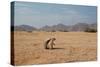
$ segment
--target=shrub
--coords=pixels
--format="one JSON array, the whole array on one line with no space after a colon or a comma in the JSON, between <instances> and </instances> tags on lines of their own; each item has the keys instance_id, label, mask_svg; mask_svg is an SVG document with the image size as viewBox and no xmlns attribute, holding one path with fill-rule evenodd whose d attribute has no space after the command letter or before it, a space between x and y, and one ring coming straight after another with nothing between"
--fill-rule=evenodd
<instances>
[{"instance_id":1,"label":"shrub","mask_svg":"<svg viewBox=\"0 0 100 67\"><path fill-rule=\"evenodd\" d=\"M64 30L63 32L68 32L68 30Z\"/></svg>"},{"instance_id":2,"label":"shrub","mask_svg":"<svg viewBox=\"0 0 100 67\"><path fill-rule=\"evenodd\" d=\"M28 31L26 32L32 33L32 31Z\"/></svg>"},{"instance_id":3,"label":"shrub","mask_svg":"<svg viewBox=\"0 0 100 67\"><path fill-rule=\"evenodd\" d=\"M88 28L84 31L87 32L93 32L94 33L98 31L95 29Z\"/></svg>"},{"instance_id":4,"label":"shrub","mask_svg":"<svg viewBox=\"0 0 100 67\"><path fill-rule=\"evenodd\" d=\"M57 32L54 30L50 31L53 32Z\"/></svg>"},{"instance_id":5,"label":"shrub","mask_svg":"<svg viewBox=\"0 0 100 67\"><path fill-rule=\"evenodd\" d=\"M68 30L58 30L61 32L68 32Z\"/></svg>"}]
</instances>

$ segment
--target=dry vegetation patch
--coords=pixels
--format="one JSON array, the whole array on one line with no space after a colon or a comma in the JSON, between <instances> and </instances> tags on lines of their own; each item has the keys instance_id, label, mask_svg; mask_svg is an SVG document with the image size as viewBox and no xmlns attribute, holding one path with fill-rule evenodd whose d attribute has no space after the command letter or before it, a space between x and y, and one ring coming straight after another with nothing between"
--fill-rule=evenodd
<instances>
[{"instance_id":1,"label":"dry vegetation patch","mask_svg":"<svg viewBox=\"0 0 100 67\"><path fill-rule=\"evenodd\" d=\"M38 64L55 63L71 62L80 61L93 61L97 59L97 33L93 33L77 32L52 32L54 33L48 32L30 32L32 33L21 31L17 31L15 32L14 33L14 45L15 63L17 65L34 64ZM50 37L52 37L52 36L56 38L56 46L55 44L54 49L50 50L45 50L44 48L44 44L43 46L45 39L46 39Z\"/></svg>"}]
</instances>

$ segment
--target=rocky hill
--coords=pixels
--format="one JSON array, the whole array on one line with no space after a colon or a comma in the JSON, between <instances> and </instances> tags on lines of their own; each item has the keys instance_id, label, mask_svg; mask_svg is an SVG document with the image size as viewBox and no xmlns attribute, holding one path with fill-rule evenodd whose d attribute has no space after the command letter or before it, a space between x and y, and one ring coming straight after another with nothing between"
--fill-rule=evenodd
<instances>
[{"instance_id":1,"label":"rocky hill","mask_svg":"<svg viewBox=\"0 0 100 67\"><path fill-rule=\"evenodd\" d=\"M51 26L49 26L47 25L40 28L36 28L32 26L26 25L15 26L14 29L16 31L53 31L51 32L60 31L66 32L71 31L84 31L88 28L95 29L97 29L97 23L88 24L86 23L78 23L74 25L70 25L68 26L60 23L60 24L55 25Z\"/></svg>"}]
</instances>

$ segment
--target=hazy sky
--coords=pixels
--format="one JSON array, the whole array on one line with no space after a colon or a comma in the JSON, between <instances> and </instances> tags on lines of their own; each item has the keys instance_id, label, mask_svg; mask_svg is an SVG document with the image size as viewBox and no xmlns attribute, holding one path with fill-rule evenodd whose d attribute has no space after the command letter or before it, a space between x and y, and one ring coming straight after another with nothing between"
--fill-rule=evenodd
<instances>
[{"instance_id":1,"label":"hazy sky","mask_svg":"<svg viewBox=\"0 0 100 67\"><path fill-rule=\"evenodd\" d=\"M15 2L15 25L22 25L24 24L33 26L35 27L39 27L37 28L47 25L53 25L57 24L62 23L66 25L69 25L79 23L96 23L97 21L97 7L95 6L81 6L71 5L55 4L41 3L21 2Z\"/></svg>"}]
</instances>

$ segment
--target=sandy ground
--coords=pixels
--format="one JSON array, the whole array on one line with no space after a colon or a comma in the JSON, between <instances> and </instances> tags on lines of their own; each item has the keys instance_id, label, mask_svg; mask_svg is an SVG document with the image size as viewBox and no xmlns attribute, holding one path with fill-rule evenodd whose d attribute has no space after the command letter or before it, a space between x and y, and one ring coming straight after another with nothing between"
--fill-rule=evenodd
<instances>
[{"instance_id":1,"label":"sandy ground","mask_svg":"<svg viewBox=\"0 0 100 67\"><path fill-rule=\"evenodd\" d=\"M48 32L20 32L16 31L18 32L14 32L14 57L15 55L14 59L15 65L20 65L39 64L43 64L60 63L75 62L82 61L95 61L97 58L97 33L93 33L77 32L52 32L54 33ZM51 37L55 37L56 39L55 44L56 42L56 44L52 50L48 50L44 49L44 41L49 38Z\"/></svg>"}]
</instances>

